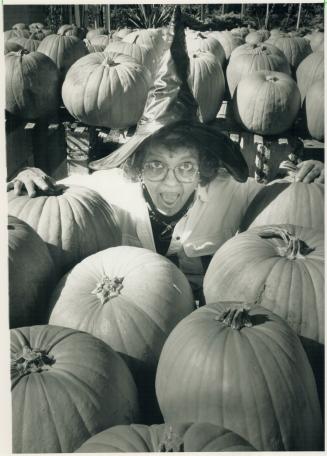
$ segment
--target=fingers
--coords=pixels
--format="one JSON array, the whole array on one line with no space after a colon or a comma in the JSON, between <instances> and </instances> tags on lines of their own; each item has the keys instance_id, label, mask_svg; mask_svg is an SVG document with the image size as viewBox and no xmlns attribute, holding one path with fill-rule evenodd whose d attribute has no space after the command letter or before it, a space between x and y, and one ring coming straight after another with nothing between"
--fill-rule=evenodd
<instances>
[{"instance_id":1,"label":"fingers","mask_svg":"<svg viewBox=\"0 0 327 456\"><path fill-rule=\"evenodd\" d=\"M310 183L314 181L319 175L320 177L320 171L322 171L318 168L315 168L315 167L310 171L309 171L303 179L302 182L305 183Z\"/></svg>"},{"instance_id":2,"label":"fingers","mask_svg":"<svg viewBox=\"0 0 327 456\"><path fill-rule=\"evenodd\" d=\"M315 166L314 162L308 161L304 161L297 165L297 167L298 171L296 175L296 181L298 182L303 181L304 183L304 180L307 175Z\"/></svg>"},{"instance_id":3,"label":"fingers","mask_svg":"<svg viewBox=\"0 0 327 456\"><path fill-rule=\"evenodd\" d=\"M17 180L18 181L14 181L14 191L15 195L20 195L22 190L23 184L22 182Z\"/></svg>"},{"instance_id":4,"label":"fingers","mask_svg":"<svg viewBox=\"0 0 327 456\"><path fill-rule=\"evenodd\" d=\"M14 181L11 181L7 183L7 192L13 189L14 187Z\"/></svg>"},{"instance_id":5,"label":"fingers","mask_svg":"<svg viewBox=\"0 0 327 456\"><path fill-rule=\"evenodd\" d=\"M34 182L30 181L26 181L24 184L29 197L33 198L36 194L36 190L34 186ZM19 180L18 182L20 182ZM22 184L23 186L23 183Z\"/></svg>"},{"instance_id":6,"label":"fingers","mask_svg":"<svg viewBox=\"0 0 327 456\"><path fill-rule=\"evenodd\" d=\"M315 183L319 183L324 184L324 171L323 169L321 173L314 181Z\"/></svg>"}]
</instances>

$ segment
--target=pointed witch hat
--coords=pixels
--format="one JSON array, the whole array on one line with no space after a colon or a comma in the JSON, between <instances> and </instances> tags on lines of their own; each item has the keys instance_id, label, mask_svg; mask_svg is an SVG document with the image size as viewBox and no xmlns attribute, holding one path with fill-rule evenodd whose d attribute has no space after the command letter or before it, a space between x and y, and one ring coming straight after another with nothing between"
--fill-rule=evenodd
<instances>
[{"instance_id":1,"label":"pointed witch hat","mask_svg":"<svg viewBox=\"0 0 327 456\"><path fill-rule=\"evenodd\" d=\"M99 170L115 168L120 166L132 155L141 149L145 142L159 134L167 134L176 127L192 131L208 150L217 157L222 164L237 181L244 182L248 177L248 167L238 145L226 136L215 129L200 122L198 115L198 107L187 81L189 72L189 59L186 48L184 26L182 22L180 6L175 5L167 34L167 49L162 59L153 84L149 92L143 114L139 121L135 132L132 138L108 156L98 160L90 162L89 167L93 170Z\"/></svg>"}]
</instances>

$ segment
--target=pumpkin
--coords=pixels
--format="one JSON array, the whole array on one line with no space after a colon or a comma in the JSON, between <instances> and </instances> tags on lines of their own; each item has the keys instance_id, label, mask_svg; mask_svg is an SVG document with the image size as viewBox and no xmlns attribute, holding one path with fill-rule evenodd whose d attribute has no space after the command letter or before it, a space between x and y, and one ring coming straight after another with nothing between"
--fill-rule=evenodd
<instances>
[{"instance_id":1,"label":"pumpkin","mask_svg":"<svg viewBox=\"0 0 327 456\"><path fill-rule=\"evenodd\" d=\"M10 52L5 55L6 105L6 110L12 114L23 118L27 120L33 120L43 117L50 116L53 112L59 108L59 96L60 92L59 81L59 75L56 67L50 58L39 52L29 52L25 50L21 50L17 52Z\"/></svg>"},{"instance_id":2,"label":"pumpkin","mask_svg":"<svg viewBox=\"0 0 327 456\"><path fill-rule=\"evenodd\" d=\"M138 407L136 387L128 368L121 358L109 347L101 341L88 334L65 328L45 325L11 329L11 383L12 405L12 433L13 453L67 453L72 452L91 436L111 426L131 423L138 419Z\"/></svg>"},{"instance_id":3,"label":"pumpkin","mask_svg":"<svg viewBox=\"0 0 327 456\"><path fill-rule=\"evenodd\" d=\"M324 120L325 111L324 94L324 78L316 80L307 91L305 99L305 112L306 124L311 137L322 142L324 138L325 125Z\"/></svg>"},{"instance_id":4,"label":"pumpkin","mask_svg":"<svg viewBox=\"0 0 327 456\"><path fill-rule=\"evenodd\" d=\"M215 31L210 33L210 37L211 36L215 38L219 41L223 48L225 53L225 59L228 60L230 56L232 51L239 46L243 44L244 44L244 40L239 36L233 34L229 31L225 30L227 31Z\"/></svg>"},{"instance_id":5,"label":"pumpkin","mask_svg":"<svg viewBox=\"0 0 327 456\"><path fill-rule=\"evenodd\" d=\"M18 196L12 191L8 193L8 212L24 221L33 227L47 245L58 272L62 274L89 255L109 247L119 245L121 241L121 234L112 208L94 191L87 188L75 186L68 187L57 186L55 195L48 195L42 192L38 196L31 198L26 194Z\"/></svg>"},{"instance_id":6,"label":"pumpkin","mask_svg":"<svg viewBox=\"0 0 327 456\"><path fill-rule=\"evenodd\" d=\"M133 29L131 28L123 27L125 28L116 29L118 30L114 31L115 36L116 36L120 39L124 39L127 35L133 31Z\"/></svg>"},{"instance_id":7,"label":"pumpkin","mask_svg":"<svg viewBox=\"0 0 327 456\"><path fill-rule=\"evenodd\" d=\"M272 71L258 71L249 74L241 79L234 93L233 100L233 104L235 119L248 130L255 133L265 135L275 135L280 134L288 130L293 124L299 111L301 103L301 98L299 90L295 82L292 77L284 73Z\"/></svg>"},{"instance_id":8,"label":"pumpkin","mask_svg":"<svg viewBox=\"0 0 327 456\"><path fill-rule=\"evenodd\" d=\"M58 29L57 33L61 35L68 36L75 36L80 39L84 39L86 35L86 31L82 28L78 27L74 24L64 24Z\"/></svg>"},{"instance_id":9,"label":"pumpkin","mask_svg":"<svg viewBox=\"0 0 327 456\"><path fill-rule=\"evenodd\" d=\"M106 34L108 35L103 34L105 35L97 35L91 38L90 42L92 46L96 49L97 49L97 52L103 52L106 47L109 43L113 41L111 37L111 35Z\"/></svg>"},{"instance_id":10,"label":"pumpkin","mask_svg":"<svg viewBox=\"0 0 327 456\"><path fill-rule=\"evenodd\" d=\"M199 116L202 122L208 122L215 119L223 100L225 91L225 80L222 68L219 62L212 53L203 51L197 51L189 55L190 63L190 68L189 72L188 83L199 106Z\"/></svg>"},{"instance_id":11,"label":"pumpkin","mask_svg":"<svg viewBox=\"0 0 327 456\"><path fill-rule=\"evenodd\" d=\"M248 308L245 304L232 302L207 304L182 320L171 333L163 348L156 373L156 390L159 404L166 422L206 422L225 427L243 438L259 451L321 450L323 445L323 430L320 410L314 377L306 355L296 334L283 319L263 307Z\"/></svg>"},{"instance_id":12,"label":"pumpkin","mask_svg":"<svg viewBox=\"0 0 327 456\"><path fill-rule=\"evenodd\" d=\"M304 58L312 52L310 45L307 40L302 37L290 36L285 34L281 34L269 38L266 42L271 44L279 48L283 52L287 59L293 71L297 71L296 70L298 66Z\"/></svg>"},{"instance_id":13,"label":"pumpkin","mask_svg":"<svg viewBox=\"0 0 327 456\"><path fill-rule=\"evenodd\" d=\"M33 31L41 30L45 28L44 24L39 22L35 22L37 23L31 23L29 26L30 33L31 32L35 32Z\"/></svg>"},{"instance_id":14,"label":"pumpkin","mask_svg":"<svg viewBox=\"0 0 327 456\"><path fill-rule=\"evenodd\" d=\"M310 54L300 63L296 71L296 76L297 84L299 88L301 95L301 101L303 102L307 92L314 82L320 79L324 79L324 53L318 51Z\"/></svg>"},{"instance_id":15,"label":"pumpkin","mask_svg":"<svg viewBox=\"0 0 327 456\"><path fill-rule=\"evenodd\" d=\"M226 76L230 94L233 96L235 90L238 84L243 77L251 73L262 70L276 71L290 75L291 71L286 58L280 50L273 46L263 43L259 43L256 45L246 43L238 47L231 53L230 59L226 71Z\"/></svg>"},{"instance_id":16,"label":"pumpkin","mask_svg":"<svg viewBox=\"0 0 327 456\"><path fill-rule=\"evenodd\" d=\"M156 57L154 49L142 45L138 45L136 42L138 34L133 42L117 41L112 41L105 47L105 52L122 54L133 57L140 65L144 65L149 71L152 76L155 71L156 65Z\"/></svg>"},{"instance_id":17,"label":"pumpkin","mask_svg":"<svg viewBox=\"0 0 327 456\"><path fill-rule=\"evenodd\" d=\"M88 41L91 41L92 38L99 35L104 35L108 34L108 31L103 27L99 27L97 28L88 30L85 37Z\"/></svg>"},{"instance_id":18,"label":"pumpkin","mask_svg":"<svg viewBox=\"0 0 327 456\"><path fill-rule=\"evenodd\" d=\"M159 62L164 52L167 48L167 44L164 38L163 30L159 28L149 28L142 30L137 30L133 31L122 38L124 42L134 43L140 46L143 46L152 50L157 63Z\"/></svg>"},{"instance_id":19,"label":"pumpkin","mask_svg":"<svg viewBox=\"0 0 327 456\"><path fill-rule=\"evenodd\" d=\"M151 75L145 67L138 64L132 57L114 53L104 53L96 52L84 57L77 61L68 72L62 88L62 96L65 106L73 117L89 125L123 129L135 125L142 115L151 81Z\"/></svg>"},{"instance_id":20,"label":"pumpkin","mask_svg":"<svg viewBox=\"0 0 327 456\"><path fill-rule=\"evenodd\" d=\"M86 331L104 341L124 358L133 373L140 395L144 396L141 402L146 420L148 410L152 410L154 397L154 374L162 347L168 335L177 323L194 309L193 295L189 284L185 276L172 262L158 254L146 249L135 247L121 246L102 251L87 258L76 266L60 281L51 298L50 306L52 310L50 318L50 323Z\"/></svg>"},{"instance_id":21,"label":"pumpkin","mask_svg":"<svg viewBox=\"0 0 327 456\"><path fill-rule=\"evenodd\" d=\"M270 34L268 30L256 30L258 31L251 32L248 34L247 34L245 38L245 42L252 44L256 44L260 42L266 41L269 38Z\"/></svg>"},{"instance_id":22,"label":"pumpkin","mask_svg":"<svg viewBox=\"0 0 327 456\"><path fill-rule=\"evenodd\" d=\"M318 31L316 31L307 36L307 37L309 40L312 51L314 52L322 45L323 47L324 41L324 32Z\"/></svg>"},{"instance_id":23,"label":"pumpkin","mask_svg":"<svg viewBox=\"0 0 327 456\"><path fill-rule=\"evenodd\" d=\"M23 46L16 42L15 39L10 39L4 42L4 53L6 54L10 52L16 52L23 49Z\"/></svg>"},{"instance_id":24,"label":"pumpkin","mask_svg":"<svg viewBox=\"0 0 327 456\"><path fill-rule=\"evenodd\" d=\"M83 444L76 452L83 453L142 452L191 452L236 451L256 451L246 441L233 432L212 424L204 423L175 423L173 424L164 424L147 426L138 424L126 425L118 425L104 431L92 437Z\"/></svg>"},{"instance_id":25,"label":"pumpkin","mask_svg":"<svg viewBox=\"0 0 327 456\"><path fill-rule=\"evenodd\" d=\"M236 27L232 29L231 28L231 33L234 35L240 36L243 40L250 32L256 31L253 29L251 29L247 27Z\"/></svg>"},{"instance_id":26,"label":"pumpkin","mask_svg":"<svg viewBox=\"0 0 327 456\"><path fill-rule=\"evenodd\" d=\"M14 30L9 30L4 32L4 40L5 42L10 39L19 37L28 38L30 35L29 31L25 29L12 29Z\"/></svg>"},{"instance_id":27,"label":"pumpkin","mask_svg":"<svg viewBox=\"0 0 327 456\"><path fill-rule=\"evenodd\" d=\"M251 202L246 211L240 224L240 230L244 231L252 227L273 224L291 224L319 230L323 229L324 225L324 185L316 183L307 184L302 182L295 182L291 176L283 179L279 179L271 182L260 190Z\"/></svg>"},{"instance_id":28,"label":"pumpkin","mask_svg":"<svg viewBox=\"0 0 327 456\"><path fill-rule=\"evenodd\" d=\"M68 70L72 65L75 62L82 57L88 54L88 51L83 41L74 36L69 36L56 34L52 34L45 37L42 41L38 49L38 51L46 55L53 60L58 69L62 79L64 78Z\"/></svg>"},{"instance_id":29,"label":"pumpkin","mask_svg":"<svg viewBox=\"0 0 327 456\"><path fill-rule=\"evenodd\" d=\"M9 281L9 310L10 328L46 323L48 316L47 302L50 292L55 283L55 272L53 262L46 245L34 230L26 223L15 217L9 216L7 228L8 232L8 259Z\"/></svg>"},{"instance_id":30,"label":"pumpkin","mask_svg":"<svg viewBox=\"0 0 327 456\"><path fill-rule=\"evenodd\" d=\"M188 54L192 54L194 52L199 51L207 51L212 53L219 61L222 66L224 65L225 61L225 53L223 48L219 41L213 37L211 35L207 37L199 32L193 35L186 35L186 45Z\"/></svg>"},{"instance_id":31,"label":"pumpkin","mask_svg":"<svg viewBox=\"0 0 327 456\"><path fill-rule=\"evenodd\" d=\"M238 300L251 303L256 303L274 312L286 320L297 334L320 343L324 342L324 241L323 230L318 230L292 225L266 225L252 228L227 241L215 254L207 270L204 282L204 293L207 303Z\"/></svg>"},{"instance_id":32,"label":"pumpkin","mask_svg":"<svg viewBox=\"0 0 327 456\"><path fill-rule=\"evenodd\" d=\"M17 23L13 25L12 28L14 30L21 30L28 29L28 26L24 23Z\"/></svg>"},{"instance_id":33,"label":"pumpkin","mask_svg":"<svg viewBox=\"0 0 327 456\"><path fill-rule=\"evenodd\" d=\"M28 38L19 37L15 38L12 38L11 41L14 40L14 41L22 46L22 48L30 52L35 52L38 48L40 43L41 43L40 39L37 38L37 32L33 32Z\"/></svg>"}]
</instances>

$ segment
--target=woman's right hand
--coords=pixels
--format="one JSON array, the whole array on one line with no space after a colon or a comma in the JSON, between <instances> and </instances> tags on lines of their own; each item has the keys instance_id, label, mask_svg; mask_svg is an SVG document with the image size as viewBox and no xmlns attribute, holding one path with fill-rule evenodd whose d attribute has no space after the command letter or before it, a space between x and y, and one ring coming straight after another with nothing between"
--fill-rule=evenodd
<instances>
[{"instance_id":1,"label":"woman's right hand","mask_svg":"<svg viewBox=\"0 0 327 456\"><path fill-rule=\"evenodd\" d=\"M7 191L12 190L13 188L15 195L21 195L25 188L27 192L29 197L33 198L37 194L37 190L45 191L49 193L54 192L56 181L38 168L30 167L23 170L11 181L7 183Z\"/></svg>"}]
</instances>

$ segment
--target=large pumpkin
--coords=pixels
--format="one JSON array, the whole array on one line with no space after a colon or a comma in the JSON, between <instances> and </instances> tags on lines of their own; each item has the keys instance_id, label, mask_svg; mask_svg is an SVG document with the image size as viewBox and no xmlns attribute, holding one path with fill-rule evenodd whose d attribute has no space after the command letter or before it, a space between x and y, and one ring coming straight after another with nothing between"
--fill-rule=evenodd
<instances>
[{"instance_id":1,"label":"large pumpkin","mask_svg":"<svg viewBox=\"0 0 327 456\"><path fill-rule=\"evenodd\" d=\"M100 453L127 452L131 453L140 452L187 452L252 451L256 451L250 444L233 432L212 424L204 423L176 423L174 424L165 424L148 426L136 424L115 426L100 433L92 437L83 444L76 452L79 453Z\"/></svg>"},{"instance_id":2,"label":"large pumpkin","mask_svg":"<svg viewBox=\"0 0 327 456\"><path fill-rule=\"evenodd\" d=\"M269 38L266 42L271 44L279 48L285 55L294 72L303 59L312 52L310 45L306 39L301 37L294 36L290 36L285 34L281 34Z\"/></svg>"},{"instance_id":3,"label":"large pumpkin","mask_svg":"<svg viewBox=\"0 0 327 456\"><path fill-rule=\"evenodd\" d=\"M265 135L275 135L280 134L288 130L293 124L299 111L301 102L301 98L299 90L295 82L292 77L284 73L272 71L258 71L249 74L241 79L234 94L233 101L234 112L236 120L248 130L255 133Z\"/></svg>"},{"instance_id":4,"label":"large pumpkin","mask_svg":"<svg viewBox=\"0 0 327 456\"><path fill-rule=\"evenodd\" d=\"M152 48L137 44L137 34L132 42L118 41L111 41L105 48L105 52L114 53L120 53L129 56L133 57L140 65L144 65L150 72L152 76L155 72L156 66L156 54L154 49Z\"/></svg>"},{"instance_id":5,"label":"large pumpkin","mask_svg":"<svg viewBox=\"0 0 327 456\"><path fill-rule=\"evenodd\" d=\"M265 41L269 38L270 34L268 30L264 30L260 29L262 30L253 31L246 35L245 40L246 43L255 44Z\"/></svg>"},{"instance_id":6,"label":"large pumpkin","mask_svg":"<svg viewBox=\"0 0 327 456\"><path fill-rule=\"evenodd\" d=\"M261 305L274 312L286 320L297 334L320 343L324 342L324 241L323 230L317 230L291 225L268 225L252 228L226 242L215 254L207 270L204 281L204 293L207 303L237 300Z\"/></svg>"},{"instance_id":7,"label":"large pumpkin","mask_svg":"<svg viewBox=\"0 0 327 456\"><path fill-rule=\"evenodd\" d=\"M219 61L222 67L225 62L225 54L224 49L217 39L212 36L206 36L200 33L195 34L190 34L186 35L186 44L188 53L190 54L197 51L207 51L212 53Z\"/></svg>"},{"instance_id":8,"label":"large pumpkin","mask_svg":"<svg viewBox=\"0 0 327 456\"><path fill-rule=\"evenodd\" d=\"M108 31L103 27L99 27L94 29L89 29L87 33L85 38L89 41L94 37L100 35L107 35L108 33Z\"/></svg>"},{"instance_id":9,"label":"large pumpkin","mask_svg":"<svg viewBox=\"0 0 327 456\"><path fill-rule=\"evenodd\" d=\"M323 78L314 82L308 90L306 94L305 100L305 104L306 124L311 137L320 141L324 140L325 124L324 120L325 118L325 102L324 91L325 87L324 80Z\"/></svg>"},{"instance_id":10,"label":"large pumpkin","mask_svg":"<svg viewBox=\"0 0 327 456\"><path fill-rule=\"evenodd\" d=\"M41 42L41 40L37 38L37 33L39 32L34 32L27 38L22 37L12 38L11 41L13 40L17 43L21 45L22 47L23 48L30 52L34 52L38 49L39 45Z\"/></svg>"},{"instance_id":11,"label":"large pumpkin","mask_svg":"<svg viewBox=\"0 0 327 456\"><path fill-rule=\"evenodd\" d=\"M10 39L4 42L4 54L6 54L10 52L16 52L23 49L23 46L16 42L15 39Z\"/></svg>"},{"instance_id":12,"label":"large pumpkin","mask_svg":"<svg viewBox=\"0 0 327 456\"><path fill-rule=\"evenodd\" d=\"M55 268L47 247L35 231L26 223L15 217L9 216L7 228L8 230L8 259L9 281L9 310L10 328L46 323L48 316L48 299L52 289L55 285Z\"/></svg>"},{"instance_id":13,"label":"large pumpkin","mask_svg":"<svg viewBox=\"0 0 327 456\"><path fill-rule=\"evenodd\" d=\"M88 51L84 42L75 36L69 36L57 34L53 34L45 37L42 41L38 49L38 51L50 57L56 65L60 73L62 80L63 80L68 70L73 64L75 62L82 57L88 54Z\"/></svg>"},{"instance_id":14,"label":"large pumpkin","mask_svg":"<svg viewBox=\"0 0 327 456\"><path fill-rule=\"evenodd\" d=\"M121 358L109 347L101 341L88 334L57 326L39 325L11 330L11 350L12 438L14 453L47 453L72 452L93 435L111 426L131 423L138 419L138 408L136 387L128 368Z\"/></svg>"},{"instance_id":15,"label":"large pumpkin","mask_svg":"<svg viewBox=\"0 0 327 456\"><path fill-rule=\"evenodd\" d=\"M61 35L70 36L75 36L80 39L84 39L86 35L86 30L82 28L78 27L74 24L64 24L58 29L57 33Z\"/></svg>"},{"instance_id":16,"label":"large pumpkin","mask_svg":"<svg viewBox=\"0 0 327 456\"><path fill-rule=\"evenodd\" d=\"M164 346L159 361L156 378L156 391L160 407L166 422L208 422L225 427L238 434L259 451L321 450L323 446L323 430L320 410L314 377L306 355L296 334L283 319L261 306L249 310L241 304L232 302L218 303L204 306L182 320L171 333Z\"/></svg>"},{"instance_id":17,"label":"large pumpkin","mask_svg":"<svg viewBox=\"0 0 327 456\"><path fill-rule=\"evenodd\" d=\"M324 184L312 183L294 182L291 177L283 179L276 180L261 189L253 199L245 213L240 225L240 230L243 231L251 227L272 224L292 224L320 230L324 227Z\"/></svg>"},{"instance_id":18,"label":"large pumpkin","mask_svg":"<svg viewBox=\"0 0 327 456\"><path fill-rule=\"evenodd\" d=\"M87 258L65 276L54 291L50 305L53 309L50 318L50 323L86 331L101 339L122 355L131 369L143 399L141 404L146 408L152 406L151 388L154 384L154 374L162 347L167 337L176 324L194 309L194 304L191 288L185 276L172 262L158 254L142 248L122 246L105 250Z\"/></svg>"},{"instance_id":19,"label":"large pumpkin","mask_svg":"<svg viewBox=\"0 0 327 456\"><path fill-rule=\"evenodd\" d=\"M8 193L8 214L18 217L34 228L47 245L59 273L62 274L86 257L100 250L113 246L119 245L121 241L121 234L112 208L105 202L101 196L92 190L86 188L75 186L68 187L58 186L55 194L50 196L42 193L32 199L26 194L18 196L12 191Z\"/></svg>"},{"instance_id":20,"label":"large pumpkin","mask_svg":"<svg viewBox=\"0 0 327 456\"><path fill-rule=\"evenodd\" d=\"M245 76L256 71L265 70L274 71L289 74L291 73L290 67L284 54L277 48L271 45L263 43L259 43L255 45L247 43L236 48L231 54L229 63L226 70L226 76L230 93L232 96L240 80Z\"/></svg>"},{"instance_id":21,"label":"large pumpkin","mask_svg":"<svg viewBox=\"0 0 327 456\"><path fill-rule=\"evenodd\" d=\"M228 61L232 51L239 46L243 45L244 44L244 40L239 36L233 34L229 31L225 30L227 31L215 31L211 32L209 36L211 36L215 38L219 41L223 48L225 53L225 59Z\"/></svg>"},{"instance_id":22,"label":"large pumpkin","mask_svg":"<svg viewBox=\"0 0 327 456\"><path fill-rule=\"evenodd\" d=\"M315 31L305 37L309 40L311 48L313 52L317 51L319 47L324 45L324 32L319 31Z\"/></svg>"},{"instance_id":23,"label":"large pumpkin","mask_svg":"<svg viewBox=\"0 0 327 456\"><path fill-rule=\"evenodd\" d=\"M92 46L96 49L97 49L97 52L103 52L106 47L109 43L113 41L111 35L105 34L103 35L97 35L91 38L90 42Z\"/></svg>"},{"instance_id":24,"label":"large pumpkin","mask_svg":"<svg viewBox=\"0 0 327 456\"><path fill-rule=\"evenodd\" d=\"M56 67L50 58L39 52L29 52L25 50L21 50L17 52L10 52L5 55L5 67L6 77L5 81L6 93L6 110L12 114L23 118L27 120L33 120L42 117L50 116L59 106L60 96L59 75Z\"/></svg>"},{"instance_id":25,"label":"large pumpkin","mask_svg":"<svg viewBox=\"0 0 327 456\"><path fill-rule=\"evenodd\" d=\"M203 51L192 52L189 56L190 62L190 68L188 80L189 85L199 106L199 115L202 122L208 122L215 119L222 103L225 91L225 80L222 68L219 62L212 53Z\"/></svg>"},{"instance_id":26,"label":"large pumpkin","mask_svg":"<svg viewBox=\"0 0 327 456\"><path fill-rule=\"evenodd\" d=\"M324 78L324 52L318 51L310 54L300 63L296 71L296 78L299 89L301 94L301 98L302 102L303 102L308 90L312 85L316 81Z\"/></svg>"},{"instance_id":27,"label":"large pumpkin","mask_svg":"<svg viewBox=\"0 0 327 456\"><path fill-rule=\"evenodd\" d=\"M25 29L11 29L13 30L8 30L4 32L4 40L5 42L10 39L19 37L28 38L30 35L29 31Z\"/></svg>"},{"instance_id":28,"label":"large pumpkin","mask_svg":"<svg viewBox=\"0 0 327 456\"><path fill-rule=\"evenodd\" d=\"M65 106L73 117L87 124L112 128L127 128L136 124L142 114L151 81L151 75L145 67L138 64L132 57L120 54L96 52L84 57L77 61L68 72L62 88L62 96Z\"/></svg>"}]
</instances>

